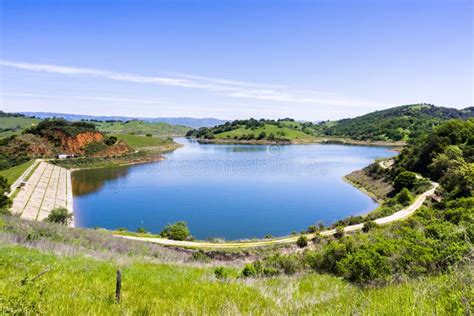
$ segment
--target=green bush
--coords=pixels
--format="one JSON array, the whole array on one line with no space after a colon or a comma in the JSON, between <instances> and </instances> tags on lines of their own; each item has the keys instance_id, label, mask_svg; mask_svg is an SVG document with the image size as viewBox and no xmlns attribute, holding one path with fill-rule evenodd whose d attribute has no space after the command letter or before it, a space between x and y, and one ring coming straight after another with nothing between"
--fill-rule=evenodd
<instances>
[{"instance_id":1,"label":"green bush","mask_svg":"<svg viewBox=\"0 0 474 316\"><path fill-rule=\"evenodd\" d=\"M12 203L11 199L6 195L10 192L10 186L9 186L7 178L0 176L0 214L5 214L9 215L10 213L9 209Z\"/></svg>"},{"instance_id":2,"label":"green bush","mask_svg":"<svg viewBox=\"0 0 474 316\"><path fill-rule=\"evenodd\" d=\"M339 226L335 229L336 231L334 235L334 237L338 239L343 237L345 233L344 228L343 226Z\"/></svg>"},{"instance_id":3,"label":"green bush","mask_svg":"<svg viewBox=\"0 0 474 316\"><path fill-rule=\"evenodd\" d=\"M308 240L306 236L303 235L299 237L296 243L297 243L298 247L303 248L307 246L308 244Z\"/></svg>"},{"instance_id":4,"label":"green bush","mask_svg":"<svg viewBox=\"0 0 474 316\"><path fill-rule=\"evenodd\" d=\"M381 255L373 249L369 248L370 249L361 249L356 252L352 253L337 263L337 268L342 275L348 280L357 282L380 281L387 280L391 272L390 265L387 257Z\"/></svg>"},{"instance_id":5,"label":"green bush","mask_svg":"<svg viewBox=\"0 0 474 316\"><path fill-rule=\"evenodd\" d=\"M73 214L69 212L66 208L60 207L53 209L45 220L46 221L51 223L55 223L64 225L68 225L71 222Z\"/></svg>"},{"instance_id":6,"label":"green bush","mask_svg":"<svg viewBox=\"0 0 474 316\"><path fill-rule=\"evenodd\" d=\"M219 266L214 269L214 274L217 279L222 280L226 280L234 278L236 273L235 272L233 269L227 267Z\"/></svg>"},{"instance_id":7,"label":"green bush","mask_svg":"<svg viewBox=\"0 0 474 316\"><path fill-rule=\"evenodd\" d=\"M148 233L148 232L145 228L141 227L140 226L137 230L137 233L144 234Z\"/></svg>"},{"instance_id":8,"label":"green bush","mask_svg":"<svg viewBox=\"0 0 474 316\"><path fill-rule=\"evenodd\" d=\"M185 240L191 237L190 232L187 226L186 222L180 221L173 224L169 224L165 226L165 228L161 231L160 235L165 238L168 238L174 240Z\"/></svg>"},{"instance_id":9,"label":"green bush","mask_svg":"<svg viewBox=\"0 0 474 316\"><path fill-rule=\"evenodd\" d=\"M378 226L376 222L372 221L368 221L363 224L363 226L362 231L366 233L374 229Z\"/></svg>"},{"instance_id":10,"label":"green bush","mask_svg":"<svg viewBox=\"0 0 474 316\"><path fill-rule=\"evenodd\" d=\"M407 188L403 188L395 197L395 200L400 204L404 206L406 206L412 203L413 199L413 197L409 190Z\"/></svg>"},{"instance_id":11,"label":"green bush","mask_svg":"<svg viewBox=\"0 0 474 316\"><path fill-rule=\"evenodd\" d=\"M404 188L410 189L414 187L417 181L416 174L416 173L409 171L405 171L401 172L396 176L393 184L394 188L398 191L402 190Z\"/></svg>"},{"instance_id":12,"label":"green bush","mask_svg":"<svg viewBox=\"0 0 474 316\"><path fill-rule=\"evenodd\" d=\"M241 275L244 277L255 277L258 275L257 270L254 265L255 264L250 263L245 265L241 272Z\"/></svg>"},{"instance_id":13,"label":"green bush","mask_svg":"<svg viewBox=\"0 0 474 316\"><path fill-rule=\"evenodd\" d=\"M100 142L91 142L86 145L84 149L86 154L86 155L90 156L98 153L106 149L107 147L108 146L104 143Z\"/></svg>"}]
</instances>

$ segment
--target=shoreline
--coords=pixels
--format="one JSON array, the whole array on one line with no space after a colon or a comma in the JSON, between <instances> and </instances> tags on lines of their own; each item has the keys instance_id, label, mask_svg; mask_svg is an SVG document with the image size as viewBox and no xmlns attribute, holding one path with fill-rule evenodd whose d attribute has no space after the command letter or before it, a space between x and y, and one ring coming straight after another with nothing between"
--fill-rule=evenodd
<instances>
[{"instance_id":1,"label":"shoreline","mask_svg":"<svg viewBox=\"0 0 474 316\"><path fill-rule=\"evenodd\" d=\"M331 144L354 145L365 146L388 147L393 147L397 149L401 148L406 145L406 142L384 141L363 141L355 140L344 138L333 138L327 137L328 138L300 139L293 140L287 141L279 141L257 140L241 140L220 138L214 139L210 139L194 138L198 143L203 144L230 144L259 145L294 145L317 144Z\"/></svg>"}]
</instances>

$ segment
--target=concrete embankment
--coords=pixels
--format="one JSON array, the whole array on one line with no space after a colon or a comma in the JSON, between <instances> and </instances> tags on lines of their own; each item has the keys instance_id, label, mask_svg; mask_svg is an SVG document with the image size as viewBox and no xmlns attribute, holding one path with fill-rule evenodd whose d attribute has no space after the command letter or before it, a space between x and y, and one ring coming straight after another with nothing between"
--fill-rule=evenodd
<instances>
[{"instance_id":1,"label":"concrete embankment","mask_svg":"<svg viewBox=\"0 0 474 316\"><path fill-rule=\"evenodd\" d=\"M64 168L50 164L42 160L39 165L19 189L19 191L14 198L11 210L13 214L18 215L22 218L41 221L48 217L50 213L54 208L61 207L67 208L70 213L73 213L73 199L71 179L71 172ZM70 225L74 227L74 218ZM32 170L27 170L24 175L28 172Z\"/></svg>"}]
</instances>

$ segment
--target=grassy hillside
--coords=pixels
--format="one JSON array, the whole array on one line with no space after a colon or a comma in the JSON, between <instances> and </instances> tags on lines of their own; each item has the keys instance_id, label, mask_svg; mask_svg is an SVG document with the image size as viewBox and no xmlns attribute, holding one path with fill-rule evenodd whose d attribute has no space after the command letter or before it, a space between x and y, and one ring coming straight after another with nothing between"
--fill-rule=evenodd
<instances>
[{"instance_id":1,"label":"grassy hillside","mask_svg":"<svg viewBox=\"0 0 474 316\"><path fill-rule=\"evenodd\" d=\"M187 135L211 141L215 139L219 140L252 141L259 141L292 142L321 140L322 137L350 139L356 141L384 141L389 142L406 141L429 131L434 127L449 119L466 119L474 116L474 108L469 108L462 110L447 108L426 104L415 104L402 106L374 112L354 118L335 121L328 121L319 123L299 122L291 119L269 120L260 119L238 120L209 128L203 128L189 131Z\"/></svg>"},{"instance_id":2,"label":"grassy hillside","mask_svg":"<svg viewBox=\"0 0 474 316\"><path fill-rule=\"evenodd\" d=\"M287 142L308 141L320 134L316 125L312 123L305 123L297 122L291 119L273 120L260 120L250 119L248 120L238 120L213 127L214 128L202 128L198 130L192 130L187 133L187 136L192 136L209 140L213 139L243 141L258 141L281 142Z\"/></svg>"},{"instance_id":3,"label":"grassy hillside","mask_svg":"<svg viewBox=\"0 0 474 316\"><path fill-rule=\"evenodd\" d=\"M118 140L122 140L126 141L128 145L132 147L137 149L145 147L154 147L159 146L173 142L169 139L149 136L136 135L128 134L115 134L110 136L116 136Z\"/></svg>"},{"instance_id":4,"label":"grassy hillside","mask_svg":"<svg viewBox=\"0 0 474 316\"><path fill-rule=\"evenodd\" d=\"M92 121L97 126L98 130L107 134L132 134L142 135L151 134L157 136L184 136L190 129L189 127L178 125L172 125L165 123L157 122L151 123L138 120L134 120L130 121L123 122L119 121L104 121L106 122Z\"/></svg>"},{"instance_id":5,"label":"grassy hillside","mask_svg":"<svg viewBox=\"0 0 474 316\"><path fill-rule=\"evenodd\" d=\"M39 123L40 121L39 119L23 116L18 114L14 114L6 113L0 111L0 138L10 137L11 136L20 134L24 129L32 127Z\"/></svg>"},{"instance_id":6,"label":"grassy hillside","mask_svg":"<svg viewBox=\"0 0 474 316\"><path fill-rule=\"evenodd\" d=\"M407 105L391 108L386 110L378 111L354 118L341 120L334 122L326 122L321 124L325 135L344 137L360 140L372 140L393 141L406 140L416 137L422 133L430 131L433 127L438 125L442 122L451 119L466 119L474 116L474 108L469 108L462 110L440 107L428 104L417 104L413 105Z\"/></svg>"},{"instance_id":7,"label":"grassy hillside","mask_svg":"<svg viewBox=\"0 0 474 316\"><path fill-rule=\"evenodd\" d=\"M0 176L6 177L9 185L13 184L32 164L33 164L34 160L30 160L28 161L23 163L19 165L3 170L0 171Z\"/></svg>"}]
</instances>

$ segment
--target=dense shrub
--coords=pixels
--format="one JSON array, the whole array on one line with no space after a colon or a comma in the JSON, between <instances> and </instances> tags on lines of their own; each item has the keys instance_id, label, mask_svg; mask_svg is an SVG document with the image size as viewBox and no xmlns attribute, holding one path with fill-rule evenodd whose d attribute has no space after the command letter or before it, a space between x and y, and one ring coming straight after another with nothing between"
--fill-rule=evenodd
<instances>
[{"instance_id":1,"label":"dense shrub","mask_svg":"<svg viewBox=\"0 0 474 316\"><path fill-rule=\"evenodd\" d=\"M10 198L6 195L10 192L10 187L8 183L7 178L0 176L0 214L10 214L9 208L10 208L12 202Z\"/></svg>"},{"instance_id":2,"label":"dense shrub","mask_svg":"<svg viewBox=\"0 0 474 316\"><path fill-rule=\"evenodd\" d=\"M66 208L60 207L53 209L45 220L46 221L51 223L55 223L64 225L68 225L71 222L73 214L69 212Z\"/></svg>"},{"instance_id":3,"label":"dense shrub","mask_svg":"<svg viewBox=\"0 0 474 316\"><path fill-rule=\"evenodd\" d=\"M395 200L400 204L404 206L406 206L412 203L413 199L413 197L409 190L407 188L403 188L395 197Z\"/></svg>"},{"instance_id":4,"label":"dense shrub","mask_svg":"<svg viewBox=\"0 0 474 316\"><path fill-rule=\"evenodd\" d=\"M404 171L400 173L395 177L393 187L398 191L402 190L403 188L412 189L415 185L417 181L416 174L416 173L409 171Z\"/></svg>"},{"instance_id":5,"label":"dense shrub","mask_svg":"<svg viewBox=\"0 0 474 316\"><path fill-rule=\"evenodd\" d=\"M303 248L307 246L308 244L308 240L306 236L303 235L298 238L297 243L298 247Z\"/></svg>"},{"instance_id":6,"label":"dense shrub","mask_svg":"<svg viewBox=\"0 0 474 316\"><path fill-rule=\"evenodd\" d=\"M165 228L161 231L160 235L163 237L168 238L174 240L185 240L189 238L190 236L190 232L188 228L186 223L182 221L173 224L169 224L165 226Z\"/></svg>"},{"instance_id":7,"label":"dense shrub","mask_svg":"<svg viewBox=\"0 0 474 316\"><path fill-rule=\"evenodd\" d=\"M379 225L373 221L368 221L363 224L363 226L362 231L366 233L374 229Z\"/></svg>"}]
</instances>

